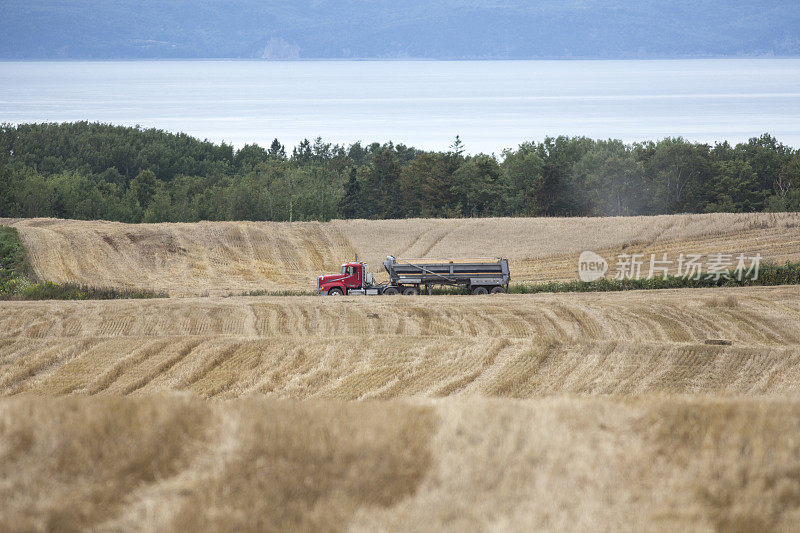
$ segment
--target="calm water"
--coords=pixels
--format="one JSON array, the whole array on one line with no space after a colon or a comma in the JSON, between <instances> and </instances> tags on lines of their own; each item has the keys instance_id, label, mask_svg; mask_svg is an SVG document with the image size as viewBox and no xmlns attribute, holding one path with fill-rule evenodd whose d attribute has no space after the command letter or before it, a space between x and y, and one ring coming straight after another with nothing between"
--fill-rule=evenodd
<instances>
[{"instance_id":1,"label":"calm water","mask_svg":"<svg viewBox=\"0 0 800 533\"><path fill-rule=\"evenodd\" d=\"M275 136L290 147L306 136L342 143L392 140L428 149L445 149L459 133L469 152L497 152L526 140L540 140L547 135L567 134L632 141L680 135L696 141L741 140L768 131L790 146L800 146L800 59L762 59L754 60L578 61L403 62L396 61L266 62L244 61L0 62L0 122L93 120L129 125L140 124L240 145L255 142L267 146Z\"/></svg>"}]
</instances>

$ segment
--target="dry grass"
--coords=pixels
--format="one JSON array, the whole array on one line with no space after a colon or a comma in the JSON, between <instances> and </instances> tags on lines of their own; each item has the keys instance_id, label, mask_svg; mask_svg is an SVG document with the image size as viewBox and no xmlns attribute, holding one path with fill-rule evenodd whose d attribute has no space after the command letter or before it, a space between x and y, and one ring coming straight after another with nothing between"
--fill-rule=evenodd
<instances>
[{"instance_id":1,"label":"dry grass","mask_svg":"<svg viewBox=\"0 0 800 533\"><path fill-rule=\"evenodd\" d=\"M762 214L758 213L595 218L532 218L368 220L299 223L239 222L128 225L119 223L31 219L0 220L15 226L28 250L36 276L52 281L163 291L176 295L221 295L262 290L314 290L317 274L337 272L341 263L359 255L381 279L385 278L381 262L387 256L431 258L446 257L502 256L511 259L514 281L543 281L577 279L577 257L583 250L595 250L612 263L618 253L669 254L674 260L679 253L758 253L772 261L800 260L800 214Z\"/></svg>"},{"instance_id":2,"label":"dry grass","mask_svg":"<svg viewBox=\"0 0 800 533\"><path fill-rule=\"evenodd\" d=\"M386 403L372 404L311 403L256 401L216 404L174 396L155 396L144 399L100 398L51 399L27 397L3 401L0 410L0 526L4 530L74 531L79 529L200 531L340 530L358 507L389 506L412 494L430 465L429 441L435 427L435 417L429 408Z\"/></svg>"},{"instance_id":3,"label":"dry grass","mask_svg":"<svg viewBox=\"0 0 800 533\"><path fill-rule=\"evenodd\" d=\"M796 399L751 400L647 396L633 400L556 398L520 402L475 400L437 403L441 424L433 443L434 467L414 495L391 509L361 509L351 529L360 531L393 530L631 531L794 530L800 509L800 441L795 437L800 429L800 405Z\"/></svg>"},{"instance_id":4,"label":"dry grass","mask_svg":"<svg viewBox=\"0 0 800 533\"><path fill-rule=\"evenodd\" d=\"M187 224L152 224L132 225L110 222L92 222L45 219L30 219L13 222L26 249L35 275L41 279L59 283L69 282L92 286L138 288L178 295L198 295L240 293L252 290L277 290L287 288L313 289L319 272L338 271L343 260L353 258L355 251L345 237L329 224L310 222L289 224L275 223L227 222Z\"/></svg>"},{"instance_id":5,"label":"dry grass","mask_svg":"<svg viewBox=\"0 0 800 533\"><path fill-rule=\"evenodd\" d=\"M800 402L796 399L754 399L646 396L628 400L557 397L525 401L489 400L402 402L303 402L260 399L207 402L182 396L150 396L146 398L20 398L0 400L0 526L5 530L109 530L210 531L543 530L657 530L793 530L800 511Z\"/></svg>"},{"instance_id":6,"label":"dry grass","mask_svg":"<svg viewBox=\"0 0 800 533\"><path fill-rule=\"evenodd\" d=\"M431 453L428 442L435 428L435 418L430 409L422 407L412 408L400 404L372 403L365 404L270 402L252 400L234 405L238 419L234 435L237 440L235 453L219 466L184 500L171 522L174 529L199 531L207 529L231 531L300 530L315 531L343 528L358 507L388 507L413 494L430 465ZM231 408L226 405L221 408L226 416Z\"/></svg>"},{"instance_id":7,"label":"dry grass","mask_svg":"<svg viewBox=\"0 0 800 533\"><path fill-rule=\"evenodd\" d=\"M571 530L793 530L800 514L800 287L755 287L611 293L376 298L252 297L171 298L164 301L0 302L0 530L186 531L357 530ZM573 279L577 254L586 247L601 252L757 252L774 261L800 258L799 215L696 215L645 218L364 221L295 224L225 223L137 225L47 220L5 220L18 226L38 275L51 280L170 291L174 295L224 294L254 290L308 289L318 272L334 270L357 251L376 268L385 254L463 257L477 253L510 257L515 280Z\"/></svg>"},{"instance_id":8,"label":"dry grass","mask_svg":"<svg viewBox=\"0 0 800 533\"><path fill-rule=\"evenodd\" d=\"M108 398L90 403L80 399L46 400L32 397L5 401L0 412L0 485L0 527L4 530L74 531L111 519L120 511L126 495L144 484L153 484L190 466L192 456L200 450L206 437L210 413L209 405L174 397L167 401L132 401L119 398Z\"/></svg>"},{"instance_id":9,"label":"dry grass","mask_svg":"<svg viewBox=\"0 0 800 533\"><path fill-rule=\"evenodd\" d=\"M512 263L512 278L517 281L548 281L577 279L577 256L586 249L602 254L611 265L619 253L655 253L659 259L664 252L674 260L679 253L758 253L775 262L800 259L800 213L767 214L738 214L668 215L645 217L428 219L415 219L404 221L335 221L331 223L341 234L346 235L361 257L377 269L387 254L403 257L468 257L476 255L508 257Z\"/></svg>"},{"instance_id":10,"label":"dry grass","mask_svg":"<svg viewBox=\"0 0 800 533\"><path fill-rule=\"evenodd\" d=\"M710 307L724 307L733 308L738 307L739 301L737 297L733 294L729 294L723 297L718 297L716 296L707 300L706 305Z\"/></svg>"},{"instance_id":11,"label":"dry grass","mask_svg":"<svg viewBox=\"0 0 800 533\"><path fill-rule=\"evenodd\" d=\"M800 287L755 287L747 288L650 291L621 293L397 298L225 298L79 302L12 302L0 306L0 394L34 393L143 394L164 391L190 391L203 396L231 398L260 394L280 398L331 398L346 399L459 396L530 398L562 393L634 395L655 392L673 393L718 392L749 394L800 392Z\"/></svg>"}]
</instances>

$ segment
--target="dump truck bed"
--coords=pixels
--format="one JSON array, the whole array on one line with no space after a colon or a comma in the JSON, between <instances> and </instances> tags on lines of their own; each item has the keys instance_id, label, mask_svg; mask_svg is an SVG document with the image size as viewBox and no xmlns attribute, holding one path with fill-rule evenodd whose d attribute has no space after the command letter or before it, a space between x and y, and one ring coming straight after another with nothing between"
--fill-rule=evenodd
<instances>
[{"instance_id":1,"label":"dump truck bed","mask_svg":"<svg viewBox=\"0 0 800 533\"><path fill-rule=\"evenodd\" d=\"M510 280L508 261L502 258L433 259L407 259L388 256L383 264L394 284L457 285L483 285L504 286L508 284Z\"/></svg>"}]
</instances>

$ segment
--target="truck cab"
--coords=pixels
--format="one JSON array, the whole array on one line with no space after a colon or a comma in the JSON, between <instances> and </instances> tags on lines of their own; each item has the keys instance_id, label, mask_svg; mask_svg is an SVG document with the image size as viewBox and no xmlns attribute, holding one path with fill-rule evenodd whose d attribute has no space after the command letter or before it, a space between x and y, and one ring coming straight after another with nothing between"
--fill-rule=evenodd
<instances>
[{"instance_id":1,"label":"truck cab","mask_svg":"<svg viewBox=\"0 0 800 533\"><path fill-rule=\"evenodd\" d=\"M366 273L366 264L362 262L347 262L342 265L341 272L337 274L318 276L318 294L336 295L359 294L367 294L371 287L372 278L371 274Z\"/></svg>"}]
</instances>

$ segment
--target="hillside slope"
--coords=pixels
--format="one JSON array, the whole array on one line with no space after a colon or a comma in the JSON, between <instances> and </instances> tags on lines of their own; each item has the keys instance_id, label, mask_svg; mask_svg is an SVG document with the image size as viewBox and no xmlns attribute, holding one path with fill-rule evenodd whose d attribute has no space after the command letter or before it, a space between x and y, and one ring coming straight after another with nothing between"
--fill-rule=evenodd
<instances>
[{"instance_id":1,"label":"hillside slope","mask_svg":"<svg viewBox=\"0 0 800 533\"><path fill-rule=\"evenodd\" d=\"M523 401L493 400L402 402L302 402L260 399L208 402L184 396L153 396L142 398L94 397L0 399L0 477L0 526L4 529L185 530L446 530L664 530L793 530L800 512L800 445L795 437L800 429L800 402L796 399L736 399L640 397L633 399L552 398Z\"/></svg>"},{"instance_id":2,"label":"hillside slope","mask_svg":"<svg viewBox=\"0 0 800 533\"><path fill-rule=\"evenodd\" d=\"M288 223L266 222L204 222L192 224L128 224L108 222L43 219L0 219L0 224L10 224L17 228L30 257L34 273L42 280L161 291L176 295L226 295L258 290L315 290L318 274L338 272L342 262L352 260L356 253L381 280L386 278L381 262L388 255L431 258L497 256L510 258L513 281L573 280L577 278L577 257L583 250L592 250L606 257L612 266L618 253L669 253L673 260L680 253L761 253L765 260L781 262L800 259L800 213L776 214L728 214L595 218L520 218L369 220Z\"/></svg>"},{"instance_id":3,"label":"hillside slope","mask_svg":"<svg viewBox=\"0 0 800 533\"><path fill-rule=\"evenodd\" d=\"M800 394L800 287L769 288L701 289L619 293L396 298L289 298L279 297L77 302L7 302L0 309L0 394L146 394L167 391L189 391L205 397L235 398L257 395L279 398L380 399L441 396L530 398L568 393L586 395L635 395L650 393Z\"/></svg>"},{"instance_id":4,"label":"hillside slope","mask_svg":"<svg viewBox=\"0 0 800 533\"><path fill-rule=\"evenodd\" d=\"M574 57L613 58L781 55L800 54L800 13L794 0L764 0L756 4L742 0L707 0L703 2L675 2L607 0L560 1L544 0L524 2L496 0L489 3L472 0L444 0L434 3L412 0L399 3L386 0L313 1L199 0L174 0L168 3L143 0L134 3L121 0L74 0L68 3L51 0L5 0L0 25L0 57L25 59L194 58L434 58L438 59Z\"/></svg>"},{"instance_id":5,"label":"hillside slope","mask_svg":"<svg viewBox=\"0 0 800 533\"><path fill-rule=\"evenodd\" d=\"M800 513L800 286L483 296L349 297L213 296L259 289L310 289L318 272L333 270L357 253L375 268L386 253L432 257L484 254L510 257L515 281L574 278L577 255L587 247L610 257L622 251L760 253L770 260L800 259L800 214L753 214L584 219L507 219L164 224L145 225L41 219L0 221L18 228L37 276L48 280L165 290L179 297L147 300L3 301L0 311L0 530L328 530L332 531L467 530L558 531L793 530Z\"/></svg>"},{"instance_id":6,"label":"hillside slope","mask_svg":"<svg viewBox=\"0 0 800 533\"><path fill-rule=\"evenodd\" d=\"M167 292L174 295L207 295L263 289L314 289L318 273L339 271L342 260L353 258L356 252L345 236L329 224L313 222L288 224L280 223L221 222L217 223L132 225L110 222L65 221L49 219L31 219L13 222L27 250L33 271L40 279L57 282L72 282L96 286L137 288Z\"/></svg>"}]
</instances>

